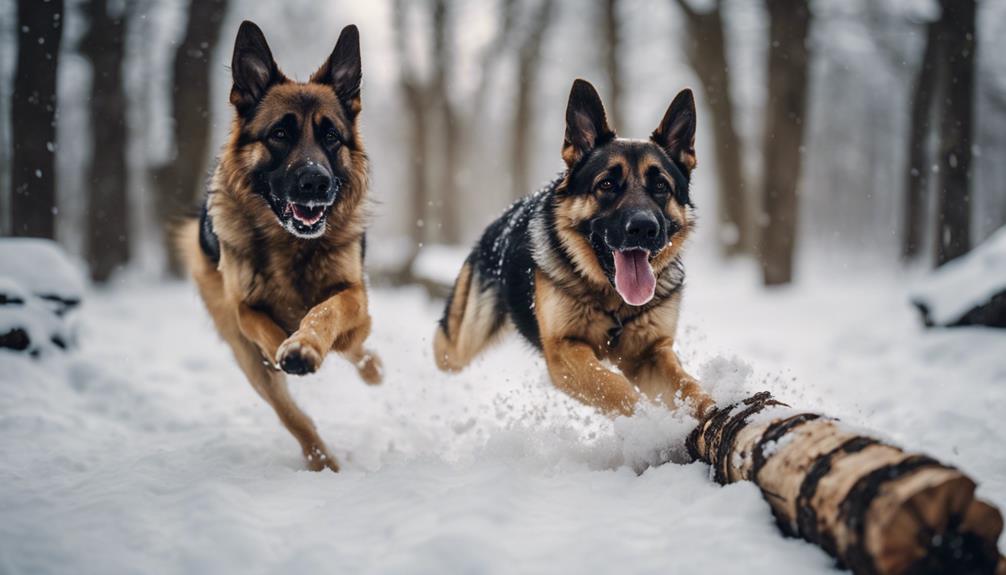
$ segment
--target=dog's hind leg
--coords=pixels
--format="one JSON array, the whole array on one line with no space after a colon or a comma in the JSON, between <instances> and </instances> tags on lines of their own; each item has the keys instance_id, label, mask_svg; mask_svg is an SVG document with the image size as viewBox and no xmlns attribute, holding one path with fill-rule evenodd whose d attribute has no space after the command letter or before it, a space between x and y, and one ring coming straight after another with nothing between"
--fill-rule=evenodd
<instances>
[{"instance_id":1,"label":"dog's hind leg","mask_svg":"<svg viewBox=\"0 0 1006 575\"><path fill-rule=\"evenodd\" d=\"M444 315L437 328L434 338L434 357L437 365L441 370L454 372L462 370L477 355L489 345L504 325L504 316L497 304L498 295L495 288L484 289L470 259L463 267L448 299Z\"/></svg>"}]
</instances>

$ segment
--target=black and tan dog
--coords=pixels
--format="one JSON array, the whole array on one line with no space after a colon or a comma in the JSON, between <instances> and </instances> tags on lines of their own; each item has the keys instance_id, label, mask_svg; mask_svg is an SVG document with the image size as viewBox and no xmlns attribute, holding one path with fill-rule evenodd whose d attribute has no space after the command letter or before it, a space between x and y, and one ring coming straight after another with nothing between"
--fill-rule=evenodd
<instances>
[{"instance_id":1,"label":"black and tan dog","mask_svg":"<svg viewBox=\"0 0 1006 575\"><path fill-rule=\"evenodd\" d=\"M610 413L632 413L641 393L672 406L683 400L700 416L713 402L683 369L673 349L684 278L680 252L693 226L693 208L689 193L690 174L696 163L694 148L696 117L693 95L688 89L678 94L649 140L619 139L608 125L600 98L590 83L578 79L573 85L568 103L562 156L569 170L542 190L515 203L485 231L460 272L435 335L434 356L441 370L460 371L510 324L543 353L554 385L576 398ZM611 361L621 373L610 370L602 361Z\"/></svg>"},{"instance_id":2,"label":"black and tan dog","mask_svg":"<svg viewBox=\"0 0 1006 575\"><path fill-rule=\"evenodd\" d=\"M236 111L231 133L210 183L201 218L186 223L181 230L180 249L219 332L228 343L253 387L275 410L282 422L300 443L311 470L338 469L337 461L329 452L309 417L295 404L287 388L284 373L299 375L317 371L329 350L335 350L354 364L367 384L381 381L380 361L362 346L371 329L363 271L365 202L368 184L368 162L357 127L361 106L361 66L358 31L353 25L344 28L330 57L306 83L291 81L278 68L260 28L246 21L239 28L232 61L233 84L230 99Z\"/></svg>"}]
</instances>

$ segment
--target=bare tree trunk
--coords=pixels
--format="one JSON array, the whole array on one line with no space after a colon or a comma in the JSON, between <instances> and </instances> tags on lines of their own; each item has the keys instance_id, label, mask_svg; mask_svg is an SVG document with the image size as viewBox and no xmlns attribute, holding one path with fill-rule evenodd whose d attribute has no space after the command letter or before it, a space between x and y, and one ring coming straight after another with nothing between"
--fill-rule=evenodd
<instances>
[{"instance_id":1,"label":"bare tree trunk","mask_svg":"<svg viewBox=\"0 0 1006 575\"><path fill-rule=\"evenodd\" d=\"M609 120L616 130L625 128L621 123L622 117L622 82L620 60L619 56L621 40L618 12L620 1L616 0L603 0L602 5L603 13L601 22L602 34L604 41L602 58L609 85L607 100L609 104L607 108Z\"/></svg>"},{"instance_id":2,"label":"bare tree trunk","mask_svg":"<svg viewBox=\"0 0 1006 575\"><path fill-rule=\"evenodd\" d=\"M430 198L428 186L428 164L426 138L428 131L426 98L426 90L419 79L409 54L406 20L408 5L404 0L396 0L393 7L393 24L396 54L399 62L399 86L402 94L407 115L408 131L407 164L410 168L408 177L410 198L408 228L411 241L410 252L402 267L393 279L397 283L409 283L415 280L412 274L412 267L421 246L426 240L427 209Z\"/></svg>"},{"instance_id":3,"label":"bare tree trunk","mask_svg":"<svg viewBox=\"0 0 1006 575\"><path fill-rule=\"evenodd\" d=\"M1000 559L996 542L1004 526L1000 510L975 497L975 482L958 470L923 455L909 453L844 426L832 418L791 409L762 392L742 402L712 411L688 438L689 455L710 464L715 480L722 484L745 480L754 482L762 492L784 534L801 537L823 548L855 573L887 575L917 573L994 574Z\"/></svg>"},{"instance_id":4,"label":"bare tree trunk","mask_svg":"<svg viewBox=\"0 0 1006 575\"><path fill-rule=\"evenodd\" d=\"M941 265L968 252L971 246L970 231L971 197L970 199L972 128L974 97L974 75L976 40L976 0L941 0L946 33L944 41L945 49L941 60L945 68L946 91L941 108L939 172L937 190L936 264Z\"/></svg>"},{"instance_id":5,"label":"bare tree trunk","mask_svg":"<svg viewBox=\"0 0 1006 575\"><path fill-rule=\"evenodd\" d=\"M11 166L9 130L10 123L9 108L4 96L7 90L6 86L0 89L0 236L11 235L10 206L10 194L9 189L11 182L10 166ZM10 39L5 31L0 31L0 42L6 45L16 42L17 32L12 29Z\"/></svg>"},{"instance_id":6,"label":"bare tree trunk","mask_svg":"<svg viewBox=\"0 0 1006 575\"><path fill-rule=\"evenodd\" d=\"M554 0L543 0L538 11L532 19L532 27L520 48L518 57L517 88L511 149L511 171L512 197L516 200L532 191L530 177L530 158L533 147L532 139L534 119L533 98L536 93L538 76L541 60L541 54L545 33L552 19L554 8Z\"/></svg>"},{"instance_id":7,"label":"bare tree trunk","mask_svg":"<svg viewBox=\"0 0 1006 575\"><path fill-rule=\"evenodd\" d=\"M798 211L797 193L801 172L809 57L807 42L811 19L810 9L804 0L767 0L769 20L768 94L765 119L763 187L764 217L760 218L761 230L760 255L764 284L768 286L792 282Z\"/></svg>"},{"instance_id":8,"label":"bare tree trunk","mask_svg":"<svg viewBox=\"0 0 1006 575\"><path fill-rule=\"evenodd\" d=\"M492 75L505 51L511 42L518 13L518 0L501 0L500 7L500 23L496 35L481 55L480 80L474 97L473 116L480 117L486 103L487 94Z\"/></svg>"},{"instance_id":9,"label":"bare tree trunk","mask_svg":"<svg viewBox=\"0 0 1006 575\"><path fill-rule=\"evenodd\" d=\"M86 243L86 252L92 278L98 282L105 282L114 270L128 261L130 254L130 214L127 189L126 156L127 129L126 116L126 98L123 80L123 66L127 9L116 15L109 14L107 0L92 0L86 7L90 27L80 49L92 64L92 82L90 103L92 155L87 176L88 202Z\"/></svg>"},{"instance_id":10,"label":"bare tree trunk","mask_svg":"<svg viewBox=\"0 0 1006 575\"><path fill-rule=\"evenodd\" d=\"M718 217L721 230L718 236L722 253L727 257L752 251L753 222L750 200L746 189L741 156L741 141L734 122L734 113L731 96L730 73L722 14L722 1L718 0L712 11L700 12L691 7L687 0L675 0L689 23L686 27L688 35L686 51L690 64L701 82L705 99L713 118L713 135L717 161Z\"/></svg>"},{"instance_id":11,"label":"bare tree trunk","mask_svg":"<svg viewBox=\"0 0 1006 575\"><path fill-rule=\"evenodd\" d=\"M928 23L925 50L915 80L913 92L910 129L905 179L904 216L904 232L902 246L902 259L909 260L917 257L921 247L925 225L926 206L929 189L929 151L928 142L931 129L931 115L935 93L941 41L941 22L938 20Z\"/></svg>"},{"instance_id":12,"label":"bare tree trunk","mask_svg":"<svg viewBox=\"0 0 1006 575\"><path fill-rule=\"evenodd\" d=\"M427 162L427 149L425 139L427 128L424 91L420 85L413 81L402 79L402 88L405 98L410 120L409 151L409 158L412 169L412 174L410 178L412 199L411 206L412 219L411 224L413 244L416 249L425 241L426 235L425 231L426 215L429 199L426 170Z\"/></svg>"},{"instance_id":13,"label":"bare tree trunk","mask_svg":"<svg viewBox=\"0 0 1006 575\"><path fill-rule=\"evenodd\" d=\"M459 116L456 112L449 89L450 77L453 70L450 46L451 26L451 14L447 0L435 0L433 11L434 52L433 56L435 71L432 86L433 98L439 109L443 146L439 148L443 152L441 179L439 187L440 197L440 241L450 244L456 244L460 242L458 207L459 202L458 181L460 166L461 129Z\"/></svg>"},{"instance_id":14,"label":"bare tree trunk","mask_svg":"<svg viewBox=\"0 0 1006 575\"><path fill-rule=\"evenodd\" d=\"M190 211L202 193L210 152L210 59L219 40L228 0L192 0L188 12L188 21L184 38L176 51L173 70L172 99L174 154L172 160L152 170L152 178L157 187L156 210L162 227L165 249L169 256L169 270L172 275L181 275L182 267L172 244L172 230L178 219Z\"/></svg>"},{"instance_id":15,"label":"bare tree trunk","mask_svg":"<svg viewBox=\"0 0 1006 575\"><path fill-rule=\"evenodd\" d=\"M490 86L503 56L508 53L513 40L519 13L519 3L515 0L500 0L497 6L499 22L494 36L480 54L479 83L467 106L458 106L460 120L455 123L457 145L461 156L457 161L463 166L455 184L459 190L467 190L473 184L482 186L481 182L475 183L471 179L481 171L487 157L485 147L479 144L478 140L484 133L485 126L482 121L488 100ZM459 240L463 231L460 224L460 218L457 214ZM460 210L464 206L458 205L453 209ZM482 189L483 194L488 193L489 189Z\"/></svg>"},{"instance_id":16,"label":"bare tree trunk","mask_svg":"<svg viewBox=\"0 0 1006 575\"><path fill-rule=\"evenodd\" d=\"M57 75L64 17L64 0L41 2L34 0L18 0L18 51L11 105L12 130L11 137L13 151L11 161L11 233L16 236L55 238L56 184L55 162L57 102Z\"/></svg>"}]
</instances>

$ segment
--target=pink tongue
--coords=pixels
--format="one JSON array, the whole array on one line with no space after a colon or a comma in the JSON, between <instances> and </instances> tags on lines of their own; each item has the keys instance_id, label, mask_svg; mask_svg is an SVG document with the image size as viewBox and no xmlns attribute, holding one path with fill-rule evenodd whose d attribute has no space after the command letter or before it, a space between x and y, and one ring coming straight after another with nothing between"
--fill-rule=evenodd
<instances>
[{"instance_id":1,"label":"pink tongue","mask_svg":"<svg viewBox=\"0 0 1006 575\"><path fill-rule=\"evenodd\" d=\"M615 269L615 285L616 289L626 303L635 306L639 306L645 304L651 300L655 291L655 277L648 261L648 254L645 250L635 249L625 251L613 250Z\"/></svg>"},{"instance_id":2,"label":"pink tongue","mask_svg":"<svg viewBox=\"0 0 1006 575\"><path fill-rule=\"evenodd\" d=\"M323 210L319 208L307 208L294 204L293 207L293 212L296 218L306 225L312 225L317 222L322 214Z\"/></svg>"}]
</instances>

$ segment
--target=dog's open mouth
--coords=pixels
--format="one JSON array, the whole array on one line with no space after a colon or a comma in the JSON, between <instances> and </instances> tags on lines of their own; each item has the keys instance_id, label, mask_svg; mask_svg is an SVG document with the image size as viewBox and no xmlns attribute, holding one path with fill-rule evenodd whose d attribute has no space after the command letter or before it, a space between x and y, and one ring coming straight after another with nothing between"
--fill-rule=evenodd
<instances>
[{"instance_id":1,"label":"dog's open mouth","mask_svg":"<svg viewBox=\"0 0 1006 575\"><path fill-rule=\"evenodd\" d=\"M292 216L296 221L305 226L312 226L319 222L324 215L328 205L308 205L293 203L288 203L289 208Z\"/></svg>"},{"instance_id":2,"label":"dog's open mouth","mask_svg":"<svg viewBox=\"0 0 1006 575\"><path fill-rule=\"evenodd\" d=\"M633 249L613 250L615 273L615 288L624 301L629 305L640 306L649 302L654 296L656 284L656 279L651 265L649 261L649 250L634 248Z\"/></svg>"},{"instance_id":3,"label":"dog's open mouth","mask_svg":"<svg viewBox=\"0 0 1006 575\"><path fill-rule=\"evenodd\" d=\"M290 202L285 203L281 220L292 224L291 231L298 235L311 237L323 230L324 220L332 205L331 203L319 204L305 204Z\"/></svg>"}]
</instances>

